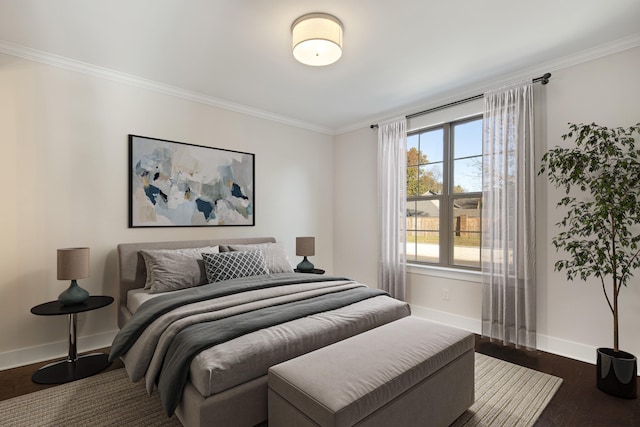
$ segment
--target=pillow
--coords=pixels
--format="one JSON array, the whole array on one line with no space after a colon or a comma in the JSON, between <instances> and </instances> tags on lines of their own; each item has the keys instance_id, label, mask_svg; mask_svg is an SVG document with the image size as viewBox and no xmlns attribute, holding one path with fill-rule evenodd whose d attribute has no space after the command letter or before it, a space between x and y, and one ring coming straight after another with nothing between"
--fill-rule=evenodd
<instances>
[{"instance_id":1,"label":"pillow","mask_svg":"<svg viewBox=\"0 0 640 427\"><path fill-rule=\"evenodd\" d=\"M147 276L145 285L145 289L149 289L152 293L167 292L202 285L207 283L207 279L202 256L202 252L215 253L219 252L217 247L204 247L200 248L149 250L141 250L140 252L144 259L146 268Z\"/></svg>"},{"instance_id":2,"label":"pillow","mask_svg":"<svg viewBox=\"0 0 640 427\"><path fill-rule=\"evenodd\" d=\"M211 283L235 278L268 274L263 255L261 251L257 250L255 251L232 252L214 253L203 253L202 256L204 260L206 275L209 282Z\"/></svg>"},{"instance_id":3,"label":"pillow","mask_svg":"<svg viewBox=\"0 0 640 427\"><path fill-rule=\"evenodd\" d=\"M278 242L279 243L267 243L243 245L229 245L227 248L233 251L262 250L267 269L271 273L293 273L294 271L288 258L285 252L283 244Z\"/></svg>"}]
</instances>

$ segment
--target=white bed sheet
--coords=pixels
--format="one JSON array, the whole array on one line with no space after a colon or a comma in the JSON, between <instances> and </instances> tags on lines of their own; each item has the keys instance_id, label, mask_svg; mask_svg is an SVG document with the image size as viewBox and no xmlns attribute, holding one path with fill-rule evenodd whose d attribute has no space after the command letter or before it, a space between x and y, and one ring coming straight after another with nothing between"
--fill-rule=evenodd
<instances>
[{"instance_id":1,"label":"white bed sheet","mask_svg":"<svg viewBox=\"0 0 640 427\"><path fill-rule=\"evenodd\" d=\"M151 291L147 289L140 288L131 290L127 293L127 307L132 314L136 312L143 303L155 297L159 296L164 295L171 292L155 293L151 293ZM175 293L180 291L172 291Z\"/></svg>"}]
</instances>

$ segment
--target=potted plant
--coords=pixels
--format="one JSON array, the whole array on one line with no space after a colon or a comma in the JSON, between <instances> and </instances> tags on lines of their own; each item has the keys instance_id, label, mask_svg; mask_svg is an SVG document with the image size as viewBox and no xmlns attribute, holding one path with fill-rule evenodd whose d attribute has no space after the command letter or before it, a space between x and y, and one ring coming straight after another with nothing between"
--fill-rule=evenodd
<instances>
[{"instance_id":1,"label":"potted plant","mask_svg":"<svg viewBox=\"0 0 640 427\"><path fill-rule=\"evenodd\" d=\"M619 296L623 286L627 286L634 270L640 266L640 149L636 147L634 134L640 134L640 124L626 128L608 128L594 124L569 124L569 132L562 136L563 140L575 139L575 146L570 148L555 147L544 154L539 174L546 172L555 187L563 189L566 194L556 205L567 212L557 225L563 230L553 238L552 242L556 249L565 251L571 257L555 262L555 271L565 270L567 279L572 280L577 277L584 280L591 276L600 279L605 297L613 316L613 348L597 348L597 387L606 393L623 398L637 398L637 358L633 355L619 349Z\"/></svg>"}]
</instances>

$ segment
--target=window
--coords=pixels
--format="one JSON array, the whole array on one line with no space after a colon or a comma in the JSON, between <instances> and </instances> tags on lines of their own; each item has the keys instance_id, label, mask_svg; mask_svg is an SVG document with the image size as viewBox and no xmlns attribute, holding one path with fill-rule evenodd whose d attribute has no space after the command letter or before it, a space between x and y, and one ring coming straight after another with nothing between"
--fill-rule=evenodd
<instances>
[{"instance_id":1,"label":"window","mask_svg":"<svg viewBox=\"0 0 640 427\"><path fill-rule=\"evenodd\" d=\"M460 268L480 269L482 185L482 116L449 123L409 133L407 139L407 257L408 263L431 264Z\"/></svg>"}]
</instances>

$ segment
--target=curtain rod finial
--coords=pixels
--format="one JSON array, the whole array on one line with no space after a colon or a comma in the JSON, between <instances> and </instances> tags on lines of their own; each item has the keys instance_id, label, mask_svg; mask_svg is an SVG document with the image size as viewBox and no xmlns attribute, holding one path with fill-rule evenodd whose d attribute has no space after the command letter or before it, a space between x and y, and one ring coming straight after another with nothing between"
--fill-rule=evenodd
<instances>
[{"instance_id":1,"label":"curtain rod finial","mask_svg":"<svg viewBox=\"0 0 640 427\"><path fill-rule=\"evenodd\" d=\"M541 84L544 85L548 84L549 82L550 76L551 78L551 73L545 73L542 77Z\"/></svg>"}]
</instances>

